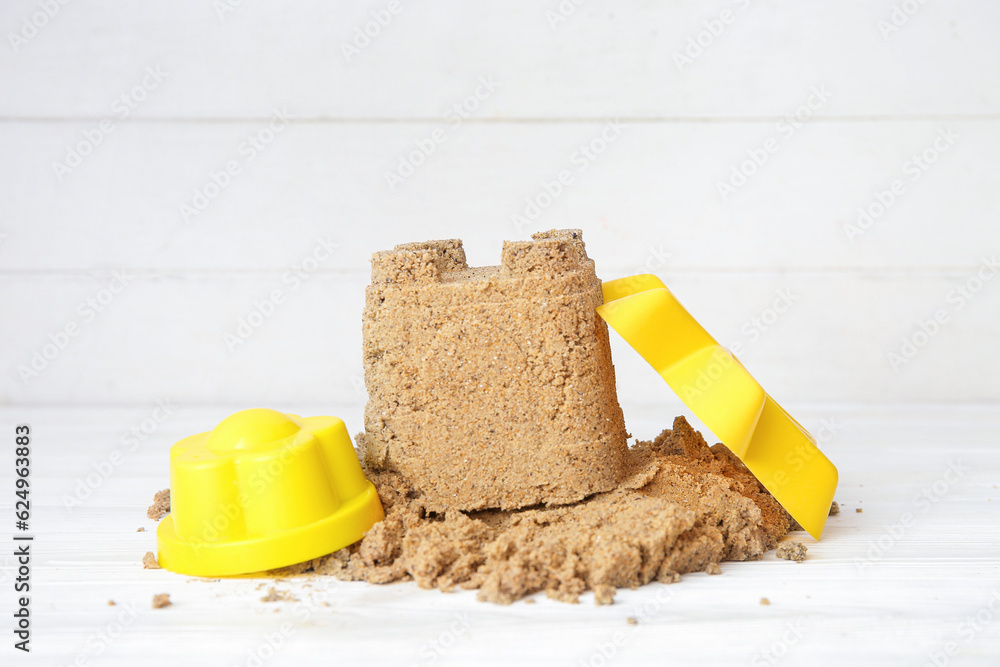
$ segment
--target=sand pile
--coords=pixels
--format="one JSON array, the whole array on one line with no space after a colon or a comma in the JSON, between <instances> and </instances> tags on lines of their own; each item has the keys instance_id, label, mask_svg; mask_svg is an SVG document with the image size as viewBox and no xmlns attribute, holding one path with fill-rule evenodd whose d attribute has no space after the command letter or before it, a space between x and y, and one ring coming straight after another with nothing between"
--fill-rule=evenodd
<instances>
[{"instance_id":1,"label":"sand pile","mask_svg":"<svg viewBox=\"0 0 1000 667\"><path fill-rule=\"evenodd\" d=\"M560 601L573 602L586 590L594 590L597 603L610 603L618 587L635 587L653 581L675 583L681 574L711 569L721 560L752 560L772 548L790 528L790 518L735 456L721 444L709 448L700 434L679 416L672 427L652 441L638 443L628 451L628 474L617 488L571 505L507 511L431 511L422 495L396 472L369 472L387 512L386 519L372 528L360 543L289 570L285 574L309 572L378 584L414 580L423 588L478 589L481 600L505 604L540 591Z\"/></svg>"}]
</instances>

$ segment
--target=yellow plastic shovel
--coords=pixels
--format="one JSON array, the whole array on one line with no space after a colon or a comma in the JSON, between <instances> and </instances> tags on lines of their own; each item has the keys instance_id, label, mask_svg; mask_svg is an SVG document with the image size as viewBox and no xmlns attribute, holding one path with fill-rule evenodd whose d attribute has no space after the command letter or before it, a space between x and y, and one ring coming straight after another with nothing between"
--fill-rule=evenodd
<instances>
[{"instance_id":1,"label":"yellow plastic shovel","mask_svg":"<svg viewBox=\"0 0 1000 667\"><path fill-rule=\"evenodd\" d=\"M603 283L604 304L596 309L600 316L654 368L696 416L731 450L735 453L776 499L809 534L818 540L823 532L838 480L837 469L818 448L814 438L768 395L736 358L709 335L655 275L643 274Z\"/></svg>"}]
</instances>

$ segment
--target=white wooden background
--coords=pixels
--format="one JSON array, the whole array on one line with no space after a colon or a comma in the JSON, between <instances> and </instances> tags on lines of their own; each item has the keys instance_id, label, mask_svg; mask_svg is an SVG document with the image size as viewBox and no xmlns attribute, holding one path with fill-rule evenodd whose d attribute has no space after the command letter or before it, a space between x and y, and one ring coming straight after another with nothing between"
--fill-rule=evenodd
<instances>
[{"instance_id":1,"label":"white wooden background","mask_svg":"<svg viewBox=\"0 0 1000 667\"><path fill-rule=\"evenodd\" d=\"M0 397L4 425L27 420L46 435L36 463L40 529L50 540L41 565L39 664L69 664L107 620L93 609L108 587L140 602L154 589L188 590L180 577L133 570L153 535L134 534L133 517L166 480L166 450L175 439L209 426L233 409L258 405L336 414L361 428L360 314L371 252L407 241L460 236L474 265L497 263L502 242L552 227L581 227L602 278L657 272L720 341L731 346L769 391L814 429L831 415L848 415L856 434L830 446L845 490L887 503L873 513L846 516L811 554L826 569L745 568L749 609L733 610L724 579L683 590L696 601L708 585L719 589L662 628L683 658L716 629L740 641L720 649L720 658L750 662L795 614L761 622L751 600L788 572L805 573L801 593L826 601L797 611L822 617L808 655L839 660L852 643L918 665L986 602L998 582L996 515L987 497L1000 469L996 456L1000 320L1000 279L976 283L1000 252L996 158L1000 148L1000 4L986 0L767 1L515 0L484 2L185 0L163 3L3 0L0 11ZM314 650L335 654L315 628L328 632L344 655L379 646L370 626L384 619L400 624L385 660L421 663L419 648L468 603L441 596L353 587L332 619L315 625L285 658ZM255 593L236 587L197 589L198 609L187 621L144 613L140 631L115 644L112 664L128 664L153 645L174 656L196 646L213 660L241 661L226 643L254 612L239 606ZM980 469L948 497L948 510L909 535L878 576L849 578L848 562L885 534L922 484L941 477L942 448L966 453ZM633 434L648 438L684 408L636 356L613 337L620 396ZM136 427L143 435L134 457L73 514L60 501ZM618 613L554 609L546 629L572 640L618 627ZM477 619L525 636L540 656L551 657L526 606L513 612L477 611ZM204 210L186 220L179 209L234 159L241 170ZM444 136L422 166L393 191L384 179L415 146ZM717 184L765 145L773 150L745 185L723 200ZM997 664L995 624L964 647L954 663ZM526 226L512 220L565 169L573 181ZM277 289L282 303L233 351L225 339ZM896 179L903 190L867 231L851 239L859 207L872 207ZM582 171L578 148L598 138L610 122L623 129ZM292 119L250 160L243 141L268 129L277 112ZM388 24L348 59L343 52L374 14ZM68 174L54 168L90 136L101 140ZM500 640L492 635L440 660L460 662ZM920 344L912 359L894 369L887 355L902 352L904 338ZM646 638L634 657L656 658L667 645ZM913 158L927 151L935 161L914 180ZM462 103L477 107L456 125L445 114ZM680 67L676 58L696 39L705 45ZM319 263L311 259L320 241L337 248ZM164 424L153 419L158 404L171 407ZM808 117L789 134L789 116Z\"/></svg>"},{"instance_id":2,"label":"white wooden background","mask_svg":"<svg viewBox=\"0 0 1000 667\"><path fill-rule=\"evenodd\" d=\"M947 296L1000 249L995 161L1000 151L1000 6L986 0L924 4L896 31L883 36L878 23L892 19L893 2L585 2L553 29L546 13L558 11L558 2L403 3L386 28L347 63L341 49L386 2L242 2L221 17L210 2L66 4L30 41L0 49L0 332L0 402L19 404L148 404L155 399L240 405L284 400L357 401L361 301L371 252L401 242L437 237L463 237L473 264L497 263L502 240L553 227L582 227L603 278L654 268L723 343L746 342L743 359L778 399L814 401L997 401L1000 358L990 347L1000 333L1000 281L987 282L961 310ZM186 222L178 210L231 159L243 159L241 174L203 211ZM275 288L288 298L247 342L231 353L223 339ZM391 192L383 176L437 128L447 137L413 176ZM574 182L530 224L519 231L510 218L563 170L573 171ZM737 193L722 201L716 184L770 138L779 148ZM942 307L951 318L911 361L894 371L887 357ZM897 178L907 189L870 229L851 243L844 229ZM105 117L114 124L99 146L61 181L52 168ZM959 138L915 183L903 172L906 161L930 147L941 128L952 128ZM596 137L610 118L626 125L618 138L581 174L571 160L576 149ZM37 376L23 380L18 371L70 322L81 331ZM319 236L340 246L297 291L281 276L311 254ZM275 108L297 117L250 162L238 152L241 141L267 127ZM104 288L117 268L133 276L126 289L90 321L77 306ZM786 288L796 303L756 340L740 331ZM697 59L679 70L673 58L726 10L731 21ZM498 83L469 119L456 126L443 121L443 113L475 92L481 76ZM815 86L831 96L790 138L775 125L806 102ZM645 369L625 367L621 397L638 400L660 390ZM149 67L164 77L123 121L116 100L141 84ZM15 33L39 7L33 0L2 3L0 27Z\"/></svg>"}]
</instances>

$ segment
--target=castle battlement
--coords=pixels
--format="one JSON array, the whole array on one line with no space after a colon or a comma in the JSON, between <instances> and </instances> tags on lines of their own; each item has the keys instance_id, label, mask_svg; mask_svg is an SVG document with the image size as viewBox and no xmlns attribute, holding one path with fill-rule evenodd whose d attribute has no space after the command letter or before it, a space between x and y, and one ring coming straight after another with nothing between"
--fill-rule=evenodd
<instances>
[{"instance_id":1,"label":"castle battlement","mask_svg":"<svg viewBox=\"0 0 1000 667\"><path fill-rule=\"evenodd\" d=\"M556 230L534 234L531 241L505 241L501 252L501 264L497 267L479 267L476 275L482 277L503 277L521 274L539 274L556 275L578 270L593 270L593 261L587 256L580 229ZM376 252L372 257L372 284L393 284L401 286L410 283L442 282L447 275L470 271L461 239L447 239L396 245L392 250Z\"/></svg>"},{"instance_id":2,"label":"castle battlement","mask_svg":"<svg viewBox=\"0 0 1000 667\"><path fill-rule=\"evenodd\" d=\"M528 273L536 271L561 273L586 268L593 268L592 263L585 251L581 230L553 230L535 234L531 241L505 241L503 245L501 265L511 273Z\"/></svg>"},{"instance_id":3,"label":"castle battlement","mask_svg":"<svg viewBox=\"0 0 1000 667\"><path fill-rule=\"evenodd\" d=\"M383 283L426 282L440 280L441 273L460 271L468 268L462 241L458 238L396 245L393 250L374 253L372 260L372 283Z\"/></svg>"}]
</instances>

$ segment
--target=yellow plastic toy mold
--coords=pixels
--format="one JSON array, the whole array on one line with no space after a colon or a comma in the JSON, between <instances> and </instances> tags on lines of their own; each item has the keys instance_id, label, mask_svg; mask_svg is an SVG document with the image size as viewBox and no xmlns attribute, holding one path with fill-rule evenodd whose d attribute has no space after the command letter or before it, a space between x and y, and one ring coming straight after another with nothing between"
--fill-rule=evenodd
<instances>
[{"instance_id":1,"label":"yellow plastic toy mold","mask_svg":"<svg viewBox=\"0 0 1000 667\"><path fill-rule=\"evenodd\" d=\"M596 309L602 318L652 366L700 420L731 450L735 453L776 499L809 534L818 540L824 529L838 481L837 469L818 448L813 437L769 396L736 358L709 335L656 276L644 274L603 283L604 304Z\"/></svg>"},{"instance_id":2,"label":"yellow plastic toy mold","mask_svg":"<svg viewBox=\"0 0 1000 667\"><path fill-rule=\"evenodd\" d=\"M249 409L231 415L210 432L189 436L170 448L171 513L162 520L157 530L159 564L165 569L193 576L219 576L252 573L287 566L325 555L360 540L366 531L385 516L374 486L365 478L343 421L334 417L303 418L267 409Z\"/></svg>"}]
</instances>

